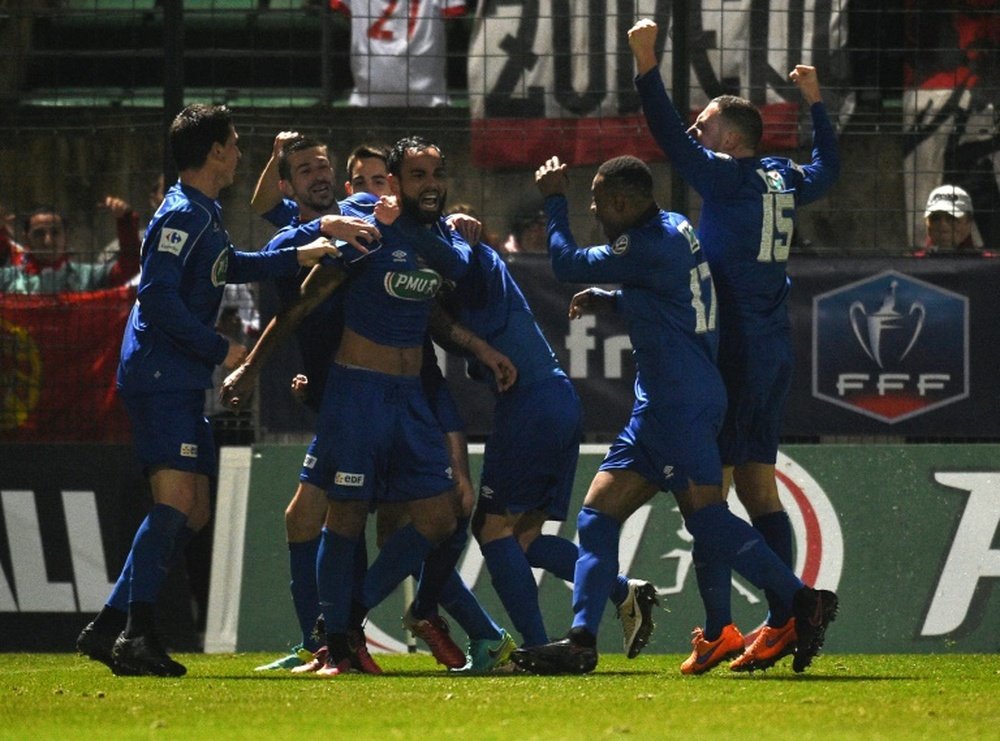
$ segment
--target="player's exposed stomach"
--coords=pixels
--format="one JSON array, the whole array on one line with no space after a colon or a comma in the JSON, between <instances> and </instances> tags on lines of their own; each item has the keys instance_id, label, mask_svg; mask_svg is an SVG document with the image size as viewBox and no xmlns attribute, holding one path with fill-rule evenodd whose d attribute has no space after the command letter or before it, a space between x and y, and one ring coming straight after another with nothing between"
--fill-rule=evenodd
<instances>
[{"instance_id":1,"label":"player's exposed stomach","mask_svg":"<svg viewBox=\"0 0 1000 741\"><path fill-rule=\"evenodd\" d=\"M361 335L349 328L345 327L335 360L338 364L371 370L389 375L406 376L419 376L423 358L422 346L408 347L396 347L377 343Z\"/></svg>"}]
</instances>

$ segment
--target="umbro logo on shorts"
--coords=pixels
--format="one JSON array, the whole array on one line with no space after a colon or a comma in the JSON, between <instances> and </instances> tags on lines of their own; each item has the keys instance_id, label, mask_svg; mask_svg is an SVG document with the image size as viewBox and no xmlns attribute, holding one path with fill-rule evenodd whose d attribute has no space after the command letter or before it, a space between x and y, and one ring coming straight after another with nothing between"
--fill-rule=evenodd
<instances>
[{"instance_id":1,"label":"umbro logo on shorts","mask_svg":"<svg viewBox=\"0 0 1000 741\"><path fill-rule=\"evenodd\" d=\"M338 471L335 475L335 485L354 487L360 487L364 485L365 475L357 473L347 473Z\"/></svg>"},{"instance_id":2,"label":"umbro logo on shorts","mask_svg":"<svg viewBox=\"0 0 1000 741\"><path fill-rule=\"evenodd\" d=\"M198 445L190 443L182 443L180 446L180 456L188 458L198 458Z\"/></svg>"}]
</instances>

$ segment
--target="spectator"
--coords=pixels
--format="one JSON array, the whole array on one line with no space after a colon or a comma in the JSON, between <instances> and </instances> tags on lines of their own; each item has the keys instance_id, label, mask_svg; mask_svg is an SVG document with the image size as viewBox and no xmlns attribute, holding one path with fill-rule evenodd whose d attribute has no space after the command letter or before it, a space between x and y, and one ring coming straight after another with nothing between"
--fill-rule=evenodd
<instances>
[{"instance_id":1,"label":"spectator","mask_svg":"<svg viewBox=\"0 0 1000 741\"><path fill-rule=\"evenodd\" d=\"M985 250L974 238L974 213L971 198L964 189L953 185L942 185L932 191L929 196L924 213L926 233L924 246L913 253L913 257L959 256L986 257L994 257L995 253Z\"/></svg>"},{"instance_id":2,"label":"spectator","mask_svg":"<svg viewBox=\"0 0 1000 741\"><path fill-rule=\"evenodd\" d=\"M912 213L906 224L911 247L919 245L920 223L917 195L944 181L961 186L976 199L978 211L974 218L985 243L993 245L1000 236L1000 149L996 123L1000 111L995 98L1000 79L1000 17L997 0L955 0L946 4L927 0L905 0L905 30L903 116L905 140L903 169L906 202Z\"/></svg>"},{"instance_id":3,"label":"spectator","mask_svg":"<svg viewBox=\"0 0 1000 741\"><path fill-rule=\"evenodd\" d=\"M450 105L446 82L446 40L444 20L465 15L466 0L411 0L405 3L394 0L330 0L330 8L351 16L351 68L355 85L348 103L352 106L398 106L433 107Z\"/></svg>"},{"instance_id":4,"label":"spectator","mask_svg":"<svg viewBox=\"0 0 1000 741\"><path fill-rule=\"evenodd\" d=\"M514 253L547 254L547 229L548 217L539 203L537 207L515 213L512 219L511 232L504 243L502 251L509 254Z\"/></svg>"},{"instance_id":5,"label":"spectator","mask_svg":"<svg viewBox=\"0 0 1000 741\"><path fill-rule=\"evenodd\" d=\"M97 203L97 210L105 210L116 219L116 239L106 245L102 251L99 260L103 262L114 260L117 254L122 251L138 253L141 245L141 236L139 230L139 216L124 199L113 195L108 195L102 200ZM132 277L134 283L138 283L138 270ZM152 208L155 212L158 203ZM162 191L160 198L162 202Z\"/></svg>"},{"instance_id":6,"label":"spectator","mask_svg":"<svg viewBox=\"0 0 1000 741\"><path fill-rule=\"evenodd\" d=\"M0 267L13 266L19 266L23 264L25 259L25 248L14 240L14 228L15 214L9 211L0 203Z\"/></svg>"},{"instance_id":7,"label":"spectator","mask_svg":"<svg viewBox=\"0 0 1000 741\"><path fill-rule=\"evenodd\" d=\"M23 223L27 251L21 264L0 268L0 291L24 294L55 293L70 291L86 291L122 285L139 271L139 245L134 214L123 201L115 200L117 205L109 208L118 220L120 237L127 237L115 259L100 263L77 262L71 259L67 244L68 225L64 215L52 206L38 207L26 216Z\"/></svg>"}]
</instances>

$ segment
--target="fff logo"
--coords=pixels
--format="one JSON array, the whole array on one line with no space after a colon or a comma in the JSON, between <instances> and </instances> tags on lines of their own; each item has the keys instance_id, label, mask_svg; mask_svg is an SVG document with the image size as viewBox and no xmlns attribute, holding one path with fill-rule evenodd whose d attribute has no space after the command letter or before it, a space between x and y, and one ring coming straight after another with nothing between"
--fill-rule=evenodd
<instances>
[{"instance_id":1,"label":"fff logo","mask_svg":"<svg viewBox=\"0 0 1000 741\"><path fill-rule=\"evenodd\" d=\"M815 297L813 317L813 395L842 407L892 424L968 396L968 298L895 271L887 271Z\"/></svg>"},{"instance_id":2,"label":"fff logo","mask_svg":"<svg viewBox=\"0 0 1000 741\"><path fill-rule=\"evenodd\" d=\"M903 314L897 308L897 296L898 280L891 280L888 290L877 310L870 313L862 300L856 300L850 305L849 316L852 329L861 348L880 368L884 368L883 351L896 339L896 345L902 344L902 349L893 353L894 360L903 361L919 339L926 316L926 310L923 303L918 299L912 301Z\"/></svg>"}]
</instances>

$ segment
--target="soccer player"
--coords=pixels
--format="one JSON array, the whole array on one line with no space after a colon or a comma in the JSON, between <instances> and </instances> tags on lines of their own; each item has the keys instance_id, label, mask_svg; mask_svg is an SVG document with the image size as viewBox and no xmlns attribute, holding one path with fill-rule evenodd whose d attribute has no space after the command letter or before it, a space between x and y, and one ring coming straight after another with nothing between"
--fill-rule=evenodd
<instances>
[{"instance_id":1,"label":"soccer player","mask_svg":"<svg viewBox=\"0 0 1000 741\"><path fill-rule=\"evenodd\" d=\"M327 663L318 673L330 677L351 670L379 673L358 650L364 639L356 630L366 611L384 599L403 578L423 566L417 599L424 594L424 609L436 609L435 598L454 571L451 541L455 531L457 506L443 433L430 408L420 380L429 304L440 286L442 273L452 276L468 257L457 249L430 261L437 270L423 266L416 251L409 244L382 231L383 239L361 258L365 266L346 285L344 330L323 396L317 435L309 449L300 479L327 495L327 513L318 556L319 595L327 633ZM365 577L361 593L356 593L354 572L358 539L362 537L371 502L403 503L412 522L391 535ZM389 168L422 173L434 185L444 178L443 159L438 146L407 138L394 147ZM319 270L303 284L304 299L272 324L280 337L309 307L310 302L324 298L322 287L336 279L330 271ZM406 622L435 649L423 628L435 626L411 604ZM433 555L444 548L449 566L439 569ZM374 213L379 220L389 206L389 199L382 198ZM465 665L465 655L454 646L457 656L446 666ZM239 394L241 378L232 379L229 392ZM359 429L357 419L369 421Z\"/></svg>"},{"instance_id":2,"label":"soccer player","mask_svg":"<svg viewBox=\"0 0 1000 741\"><path fill-rule=\"evenodd\" d=\"M266 210L265 214L293 213L291 225L280 231L264 249L278 249L285 245L311 241L319 232L333 236L332 228L348 214L369 216L378 196L389 192L384 150L368 146L356 148L348 161L349 180L344 184L350 196L338 205L332 190L332 170L327 147L314 139L282 134L275 139L283 144L276 158L279 193L289 205ZM316 583L316 560L326 507L326 493L302 481L285 512L285 520L289 549L293 602L304 640L287 655L257 669L295 668L304 664L315 670L322 666L321 641L313 629L319 610ZM318 412L330 363L339 341L343 325L343 289L335 291L301 320L296 329L306 374L295 377L306 404ZM457 620L470 637L474 658L471 670L488 671L498 662L482 658L505 641L506 634L484 610L457 573L448 579L442 598L443 605ZM422 374L424 386L446 434L457 488L472 495L463 425L432 354L426 352ZM298 297L303 276L278 281L283 307L291 306ZM379 509L380 542L402 524L399 511ZM362 577L368 559L363 537L356 558ZM266 191L269 185L263 174L258 184L258 194ZM373 192L364 190L365 185L377 189ZM512 644L501 657L505 661Z\"/></svg>"},{"instance_id":3,"label":"soccer player","mask_svg":"<svg viewBox=\"0 0 1000 741\"><path fill-rule=\"evenodd\" d=\"M711 102L688 129L665 92L655 56L656 24L646 19L638 21L627 35L637 64L636 84L651 133L679 173L704 199L697 232L714 278L719 301L719 365L728 395L728 409L718 441L723 464L723 492L733 484L755 527L786 564L792 566L793 544L791 525L778 497L774 470L782 415L792 378L793 352L787 305L790 282L786 271L797 209L823 196L839 176L839 157L835 135L823 103L815 68L799 64L789 75L810 107L814 131L813 161L801 166L788 159L755 154L763 129L760 113L747 99L722 95ZM681 666L684 673L703 673L734 653L739 656L730 666L735 672L767 668L794 651L797 625L787 605L775 593L766 593L769 609L766 624L742 654L743 637L731 619L731 575L721 562L706 560L696 547L694 558L699 589L706 608L706 627L694 630L692 656Z\"/></svg>"},{"instance_id":4,"label":"soccer player","mask_svg":"<svg viewBox=\"0 0 1000 741\"><path fill-rule=\"evenodd\" d=\"M552 157L535 174L549 217L549 252L556 277L565 282L621 283L615 293L592 288L576 294L570 304L571 319L587 311L619 311L626 316L636 364L635 401L630 421L612 446L591 483L578 519L580 546L574 582L574 623L566 638L546 645L516 650L511 658L521 667L539 673L586 673L597 666L596 638L605 603L617 573L620 529L626 519L660 490L672 492L698 551L733 567L753 584L773 589L805 624L798 634L796 669L803 670L821 646L826 626L836 613L836 595L807 588L765 544L759 533L727 509L721 485L722 473L716 438L726 407L725 389L715 363L717 343L715 294L710 270L692 226L681 215L660 210L653 197L653 181L648 167L634 156L611 158L600 166L593 181L591 209L609 239L606 245L579 249L569 229L565 166Z\"/></svg>"},{"instance_id":5,"label":"soccer player","mask_svg":"<svg viewBox=\"0 0 1000 741\"><path fill-rule=\"evenodd\" d=\"M252 205L268 220L283 226L264 249L276 250L286 246L308 242L324 232L333 238L339 226L363 215L372 206L354 201L338 204L333 185L333 171L327 146L319 141L291 132L280 132L275 139L275 152L259 178ZM289 654L262 666L257 670L288 669L311 663L324 644L314 630L320 610L316 582L316 561L326 509L326 493L314 491L300 483L285 512L285 526L289 552L291 594L303 641L293 647ZM318 412L328 369L338 342L343 324L343 291L335 291L301 320L296 330L304 371L293 379L293 391L304 404ZM274 281L282 307L291 306L297 300L306 272ZM358 561L368 563L365 542L360 539ZM380 236L374 226L366 224L372 241Z\"/></svg>"},{"instance_id":6,"label":"soccer player","mask_svg":"<svg viewBox=\"0 0 1000 741\"><path fill-rule=\"evenodd\" d=\"M432 316L432 330L445 346L466 344L465 327L511 358L519 372L513 387L495 396L494 427L486 443L478 501L472 526L495 588L525 646L543 645L549 641L538 600L538 592L531 568L541 568L566 581L572 581L579 552L576 545L566 538L540 533L547 520L565 521L582 439L582 411L579 398L538 325L520 289L495 249L478 242L471 246L472 260L442 302L444 311ZM652 607L657 602L653 584L618 575L610 597L623 624L625 653L633 659L648 642L653 628ZM439 223L428 229L427 217L421 217L417 192L401 180L403 217L395 224L407 238L427 250L448 249L448 242L462 239ZM494 376L473 358L469 360L469 376L492 385ZM460 324L447 320L435 328L435 318L456 317Z\"/></svg>"},{"instance_id":7,"label":"soccer player","mask_svg":"<svg viewBox=\"0 0 1000 741\"><path fill-rule=\"evenodd\" d=\"M80 652L104 663L119 675L181 676L187 670L164 651L154 630L154 606L170 560L209 519L209 479L216 475L217 459L209 423L204 415L205 389L211 387L212 368L220 363L231 369L240 363L247 348L214 332L214 326L225 284L260 280L282 274L294 274L301 265L313 265L325 254L340 254L324 239L310 245L267 254L236 252L222 223L218 192L232 183L240 152L231 113L226 107L195 104L184 109L172 122L169 133L170 146L180 175L151 221L141 249L142 269L137 298L125 330L118 373L118 388L130 418L138 457L151 483L154 506L137 531L123 570L103 610L80 634L76 645Z\"/></svg>"}]
</instances>

